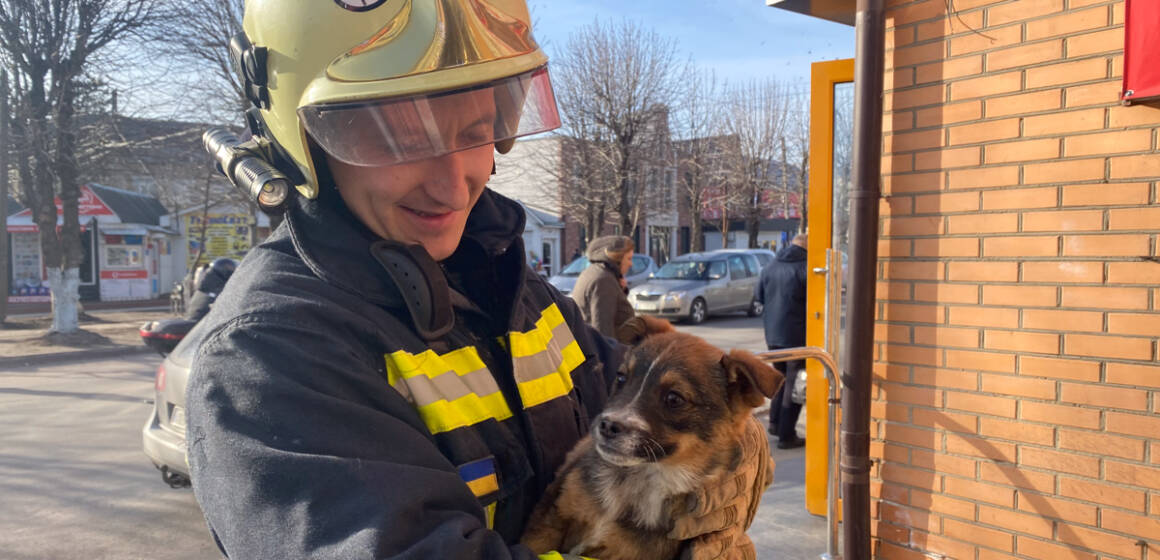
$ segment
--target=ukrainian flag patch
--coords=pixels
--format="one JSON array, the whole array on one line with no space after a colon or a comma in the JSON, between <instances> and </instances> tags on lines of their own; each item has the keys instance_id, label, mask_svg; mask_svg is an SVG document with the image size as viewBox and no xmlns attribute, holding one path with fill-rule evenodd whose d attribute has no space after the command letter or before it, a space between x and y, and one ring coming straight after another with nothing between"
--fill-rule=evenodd
<instances>
[{"instance_id":1,"label":"ukrainian flag patch","mask_svg":"<svg viewBox=\"0 0 1160 560\"><path fill-rule=\"evenodd\" d=\"M458 469L460 476L478 499L483 500L498 492L499 487L494 458L488 457L483 459L460 465Z\"/></svg>"}]
</instances>

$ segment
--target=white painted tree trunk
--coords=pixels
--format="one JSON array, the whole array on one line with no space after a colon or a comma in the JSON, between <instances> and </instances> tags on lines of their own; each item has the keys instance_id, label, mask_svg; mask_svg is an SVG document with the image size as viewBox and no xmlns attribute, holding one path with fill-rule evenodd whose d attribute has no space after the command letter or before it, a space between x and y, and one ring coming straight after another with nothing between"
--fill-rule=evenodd
<instances>
[{"instance_id":1,"label":"white painted tree trunk","mask_svg":"<svg viewBox=\"0 0 1160 560\"><path fill-rule=\"evenodd\" d=\"M53 316L52 332L70 333L78 331L79 268L71 268L63 270L59 268L47 268L47 274L51 289L51 297Z\"/></svg>"}]
</instances>

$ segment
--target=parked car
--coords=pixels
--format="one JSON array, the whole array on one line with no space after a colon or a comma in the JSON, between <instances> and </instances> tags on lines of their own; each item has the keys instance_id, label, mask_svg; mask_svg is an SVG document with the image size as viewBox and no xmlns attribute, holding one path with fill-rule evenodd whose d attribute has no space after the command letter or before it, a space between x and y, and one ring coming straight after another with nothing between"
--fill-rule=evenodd
<instances>
[{"instance_id":1,"label":"parked car","mask_svg":"<svg viewBox=\"0 0 1160 560\"><path fill-rule=\"evenodd\" d=\"M565 295L570 294L579 275L589 264L587 257L581 256L570 263L558 274L550 278L549 282ZM648 280L649 275L657 271L657 267L653 259L647 255L633 254L633 263L626 277L629 289Z\"/></svg>"},{"instance_id":2,"label":"parked car","mask_svg":"<svg viewBox=\"0 0 1160 560\"><path fill-rule=\"evenodd\" d=\"M713 252L715 253L691 253L677 257L660 268L649 281L630 290L629 299L637 313L676 319L684 319L694 324L702 322L711 314L745 311L751 316L759 315L763 309L762 303L754 299L754 293L761 269L756 257L750 254Z\"/></svg>"},{"instance_id":3,"label":"parked car","mask_svg":"<svg viewBox=\"0 0 1160 560\"><path fill-rule=\"evenodd\" d=\"M186 420L184 395L194 354L207 333L207 329L195 326L167 356L156 371L154 406L142 430L144 451L161 474L162 480L173 488L189 487L189 469L186 453Z\"/></svg>"},{"instance_id":4,"label":"parked car","mask_svg":"<svg viewBox=\"0 0 1160 560\"><path fill-rule=\"evenodd\" d=\"M729 248L727 249L720 249L714 252L729 253L734 253L749 254L756 257L762 269L763 269L776 259L776 252L768 249L754 248Z\"/></svg>"}]
</instances>

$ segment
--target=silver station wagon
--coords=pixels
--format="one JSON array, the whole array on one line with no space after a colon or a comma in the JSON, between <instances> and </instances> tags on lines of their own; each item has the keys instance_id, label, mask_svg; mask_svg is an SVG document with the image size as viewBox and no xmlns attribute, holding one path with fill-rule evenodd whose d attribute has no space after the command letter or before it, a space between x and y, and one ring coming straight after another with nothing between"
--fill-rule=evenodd
<instances>
[{"instance_id":1,"label":"silver station wagon","mask_svg":"<svg viewBox=\"0 0 1160 560\"><path fill-rule=\"evenodd\" d=\"M762 313L762 304L753 299L761 268L755 256L751 254L733 252L729 253L692 253L679 256L663 266L645 283L629 290L629 300L638 314L685 320L695 324L703 321L711 314L744 311L753 317Z\"/></svg>"}]
</instances>

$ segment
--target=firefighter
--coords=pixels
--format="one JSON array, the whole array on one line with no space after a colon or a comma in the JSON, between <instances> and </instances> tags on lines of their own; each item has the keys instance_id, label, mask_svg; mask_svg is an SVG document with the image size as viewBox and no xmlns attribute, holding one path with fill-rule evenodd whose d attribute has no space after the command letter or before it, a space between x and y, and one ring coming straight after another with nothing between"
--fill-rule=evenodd
<instances>
[{"instance_id":1,"label":"firefighter","mask_svg":"<svg viewBox=\"0 0 1160 560\"><path fill-rule=\"evenodd\" d=\"M517 543L527 517L569 451L604 405L619 360L615 344L585 326L575 305L527 267L522 237L526 217L518 204L484 187L494 169L494 151L507 152L515 138L559 126L543 53L534 41L524 0L248 0L241 36L234 38L246 92L252 104L249 126L271 148L270 162L298 183L283 222L265 242L249 252L206 319L187 391L188 455L195 494L220 550L230 558L298 558L531 559L534 555ZM732 520L752 513L760 485L753 482L768 449L748 452L737 471L711 485L695 510L673 528L693 558L753 557L753 546Z\"/></svg>"}]
</instances>

